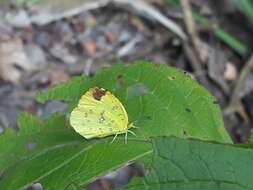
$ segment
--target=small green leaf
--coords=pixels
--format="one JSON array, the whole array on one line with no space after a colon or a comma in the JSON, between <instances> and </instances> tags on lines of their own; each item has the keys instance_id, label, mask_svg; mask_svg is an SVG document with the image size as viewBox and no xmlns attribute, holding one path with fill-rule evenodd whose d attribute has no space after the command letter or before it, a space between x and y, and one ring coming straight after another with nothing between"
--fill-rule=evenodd
<instances>
[{"instance_id":1,"label":"small green leaf","mask_svg":"<svg viewBox=\"0 0 253 190\"><path fill-rule=\"evenodd\" d=\"M50 89L45 92L39 92L36 97L36 100L41 103L45 103L47 101L52 99L57 100L63 100L67 102L76 101L79 99L81 93L86 89L89 84L90 81L84 76L79 76L81 77L74 77L70 80L62 84L56 86Z\"/></svg>"},{"instance_id":2,"label":"small green leaf","mask_svg":"<svg viewBox=\"0 0 253 190\"><path fill-rule=\"evenodd\" d=\"M219 144L208 142L203 142L196 140L185 140L173 137L161 137L153 139L154 151L154 155L150 170L147 175L143 180L136 180L125 189L132 190L142 189L149 190L157 189L164 190L230 190L253 190L253 181L251 176L253 169L253 149L233 145Z\"/></svg>"}]
</instances>

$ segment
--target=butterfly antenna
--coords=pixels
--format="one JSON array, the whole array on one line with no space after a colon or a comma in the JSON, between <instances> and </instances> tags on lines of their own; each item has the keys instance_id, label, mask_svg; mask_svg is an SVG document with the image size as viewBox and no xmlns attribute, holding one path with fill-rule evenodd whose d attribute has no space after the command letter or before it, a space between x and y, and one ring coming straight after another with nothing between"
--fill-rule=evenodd
<instances>
[{"instance_id":1,"label":"butterfly antenna","mask_svg":"<svg viewBox=\"0 0 253 190\"><path fill-rule=\"evenodd\" d=\"M140 127L136 127L133 123L130 123L128 128L138 128Z\"/></svg>"},{"instance_id":2,"label":"butterfly antenna","mask_svg":"<svg viewBox=\"0 0 253 190\"><path fill-rule=\"evenodd\" d=\"M116 134L110 143L112 144L115 140L118 134Z\"/></svg>"}]
</instances>

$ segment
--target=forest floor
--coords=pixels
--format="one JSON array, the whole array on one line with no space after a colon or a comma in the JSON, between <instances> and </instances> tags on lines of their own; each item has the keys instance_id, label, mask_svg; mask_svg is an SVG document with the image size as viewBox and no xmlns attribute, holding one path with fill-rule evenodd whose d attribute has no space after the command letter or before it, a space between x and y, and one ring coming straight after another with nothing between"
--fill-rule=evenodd
<instances>
[{"instance_id":1,"label":"forest floor","mask_svg":"<svg viewBox=\"0 0 253 190\"><path fill-rule=\"evenodd\" d=\"M89 75L94 75L99 68L110 65L129 63L135 60L149 60L161 64L169 65L189 72L197 81L208 89L210 93L216 97L221 107L224 117L225 126L235 143L246 142L250 134L253 118L253 76L251 72L253 63L252 51L253 15L251 4L244 4L239 1L225 0L221 1L217 0L202 1L198 0L191 1L185 0L178 1L174 0L151 0L145 1L117 0L69 1L65 0L43 1L28 0L17 3L9 3L1 1L0 8L0 134L7 127L18 129L17 122L18 114L22 111L28 111L44 117L54 112L64 111L67 107L63 102L53 101L43 105L37 103L34 99L36 92L47 89L51 86L65 81L71 77L82 74Z\"/></svg>"}]
</instances>

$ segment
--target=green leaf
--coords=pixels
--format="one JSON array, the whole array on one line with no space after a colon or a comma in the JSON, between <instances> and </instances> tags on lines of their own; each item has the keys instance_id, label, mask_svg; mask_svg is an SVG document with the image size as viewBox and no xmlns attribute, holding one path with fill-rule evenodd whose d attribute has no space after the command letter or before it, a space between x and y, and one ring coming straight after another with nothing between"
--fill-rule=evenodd
<instances>
[{"instance_id":1,"label":"green leaf","mask_svg":"<svg viewBox=\"0 0 253 190\"><path fill-rule=\"evenodd\" d=\"M253 22L253 8L252 1L250 0L241 0L237 2L236 2L241 10L247 17L252 24Z\"/></svg>"},{"instance_id":2,"label":"green leaf","mask_svg":"<svg viewBox=\"0 0 253 190\"><path fill-rule=\"evenodd\" d=\"M81 77L74 77L70 80L66 82L63 84L58 85L53 88L50 89L45 92L39 92L36 97L36 100L41 103L45 103L46 101L51 99L58 100L63 100L67 102L77 101L82 93L87 87L88 86L90 81L84 76L79 76Z\"/></svg>"},{"instance_id":3,"label":"green leaf","mask_svg":"<svg viewBox=\"0 0 253 190\"><path fill-rule=\"evenodd\" d=\"M42 102L53 99L68 101L70 108L77 104L81 95L91 87L99 86L109 90L118 97L125 107L130 118L130 122L134 122L138 129L133 129L138 137L128 136L128 144L124 144L124 135L120 135L111 145L112 137L99 139L86 140L69 127L64 116L54 115L48 120L43 120L28 114L21 114L19 121L20 129L16 134L10 131L0 136L0 170L2 174L0 182L0 189L22 189L36 182L41 182L45 189L62 189L72 187L80 188L102 175L127 163L137 160L150 164L153 152L152 146L149 142L150 137L174 135L185 138L191 137L207 140L231 143L231 141L224 128L219 108L212 96L186 73L170 67L152 64L147 62L137 62L136 64L126 65L119 65L99 71L93 78L83 77L76 77L65 83L52 88L48 91L38 95L38 99Z\"/></svg>"},{"instance_id":4,"label":"green leaf","mask_svg":"<svg viewBox=\"0 0 253 190\"><path fill-rule=\"evenodd\" d=\"M219 107L215 102L215 98L210 94L187 74L174 68L162 65L155 65L148 62L139 61L134 64L128 65L118 65L105 69L98 73L93 77L84 79L81 77L72 79L64 84L55 87L46 92L39 95L38 99L43 102L53 99L64 100L69 102L72 101L71 106L76 105L81 95L91 87L99 86L109 90L122 102L126 109L130 119L139 129L135 130L138 139L146 139L153 136L168 135L173 135L186 138L191 137L222 142L232 142L224 128Z\"/></svg>"},{"instance_id":5,"label":"green leaf","mask_svg":"<svg viewBox=\"0 0 253 190\"><path fill-rule=\"evenodd\" d=\"M253 130L251 128L250 134L250 138L249 136L248 142L249 144L253 144Z\"/></svg>"},{"instance_id":6,"label":"green leaf","mask_svg":"<svg viewBox=\"0 0 253 190\"><path fill-rule=\"evenodd\" d=\"M223 41L223 42L229 46L235 51L241 55L246 55L247 51L247 46L245 45L236 38L225 31L220 27L218 26L214 27L212 29L216 37ZM207 19L200 15L196 13L193 13L193 15L196 21L203 26L206 27L210 26L211 24Z\"/></svg>"},{"instance_id":7,"label":"green leaf","mask_svg":"<svg viewBox=\"0 0 253 190\"><path fill-rule=\"evenodd\" d=\"M37 117L31 115L26 113L22 113L19 118L19 122L20 130L16 133L10 129L6 129L5 133L0 136L0 174L5 169L19 160L34 155L51 146L54 146L65 142L66 141L74 141L81 138L76 134L72 132L69 132L73 130L65 128L65 120L63 116L58 115L54 115L47 121L42 120ZM59 135L55 136L56 132Z\"/></svg>"},{"instance_id":8,"label":"green leaf","mask_svg":"<svg viewBox=\"0 0 253 190\"><path fill-rule=\"evenodd\" d=\"M147 175L143 180L136 180L125 189L132 190L138 189L147 190L156 189L165 190L169 189L174 190L253 190L253 181L251 176L253 169L253 149L244 147L222 144L217 144L209 142L203 142L191 139L185 140L173 137L168 138L162 137L153 139L154 153L153 162Z\"/></svg>"},{"instance_id":9,"label":"green leaf","mask_svg":"<svg viewBox=\"0 0 253 190\"><path fill-rule=\"evenodd\" d=\"M78 135L72 130L68 128L64 128L64 119L58 116L54 116L47 121L43 121L33 116L27 114L23 114L20 118L20 130L16 135L9 133L2 135L0 139L1 164L0 168L2 172L2 176L0 182L0 189L10 190L17 189L23 189L36 182L40 182L46 190L60 189L64 189L70 186L82 187L89 182L113 169L117 168L124 165L130 161L137 160L146 156L152 153L152 148L150 143L139 141L133 141L129 140L128 144L124 144L124 140L117 139L115 143L111 144L111 139L97 140L87 141ZM27 146L31 142L35 145L30 151Z\"/></svg>"}]
</instances>

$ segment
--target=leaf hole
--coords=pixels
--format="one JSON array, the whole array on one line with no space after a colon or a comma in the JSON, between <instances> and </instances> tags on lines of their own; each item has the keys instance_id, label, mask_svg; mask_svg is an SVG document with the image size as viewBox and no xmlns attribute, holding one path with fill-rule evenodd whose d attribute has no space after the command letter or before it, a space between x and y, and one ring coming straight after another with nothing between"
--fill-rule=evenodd
<instances>
[{"instance_id":1,"label":"leaf hole","mask_svg":"<svg viewBox=\"0 0 253 190\"><path fill-rule=\"evenodd\" d=\"M125 84L124 80L124 76L120 74L120 75L117 76L116 81L116 89L119 89L123 88L124 84Z\"/></svg>"},{"instance_id":2,"label":"leaf hole","mask_svg":"<svg viewBox=\"0 0 253 190\"><path fill-rule=\"evenodd\" d=\"M128 98L132 98L136 97L143 96L147 95L149 92L148 88L143 84L142 83L139 83L132 85L128 87Z\"/></svg>"},{"instance_id":3,"label":"leaf hole","mask_svg":"<svg viewBox=\"0 0 253 190\"><path fill-rule=\"evenodd\" d=\"M176 76L168 76L168 79L171 80L175 80L176 78Z\"/></svg>"},{"instance_id":4,"label":"leaf hole","mask_svg":"<svg viewBox=\"0 0 253 190\"><path fill-rule=\"evenodd\" d=\"M185 108L185 109L189 114L191 111L191 109L189 108Z\"/></svg>"},{"instance_id":5,"label":"leaf hole","mask_svg":"<svg viewBox=\"0 0 253 190\"><path fill-rule=\"evenodd\" d=\"M32 143L28 143L26 146L27 149L31 151L35 149L37 145L36 143L30 142Z\"/></svg>"},{"instance_id":6,"label":"leaf hole","mask_svg":"<svg viewBox=\"0 0 253 190\"><path fill-rule=\"evenodd\" d=\"M219 104L219 103L216 99L215 101L214 99L213 104Z\"/></svg>"},{"instance_id":7,"label":"leaf hole","mask_svg":"<svg viewBox=\"0 0 253 190\"><path fill-rule=\"evenodd\" d=\"M188 135L186 131L187 130L182 130L182 132L183 136L187 136Z\"/></svg>"}]
</instances>

